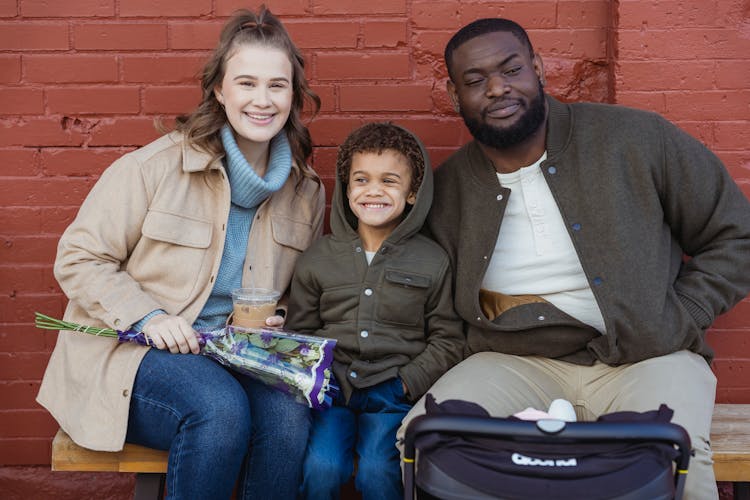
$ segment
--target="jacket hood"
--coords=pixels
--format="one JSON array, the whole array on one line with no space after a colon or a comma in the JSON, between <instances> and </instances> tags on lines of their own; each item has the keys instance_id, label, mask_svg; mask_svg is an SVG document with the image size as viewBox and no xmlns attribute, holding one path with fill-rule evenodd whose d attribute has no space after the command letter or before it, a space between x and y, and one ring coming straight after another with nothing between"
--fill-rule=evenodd
<instances>
[{"instance_id":1,"label":"jacket hood","mask_svg":"<svg viewBox=\"0 0 750 500\"><path fill-rule=\"evenodd\" d=\"M431 206L433 195L433 174L429 158L423 144L416 135L402 127L398 127L412 135L419 146L424 163L424 172L422 181L418 189L415 203L410 209L406 208L406 216L384 242L396 244L405 239L409 238L421 230ZM359 238L357 231L358 219L351 210L346 192L346 186L342 184L337 174L332 202L330 220L331 231L334 238L343 241L351 241Z\"/></svg>"}]
</instances>

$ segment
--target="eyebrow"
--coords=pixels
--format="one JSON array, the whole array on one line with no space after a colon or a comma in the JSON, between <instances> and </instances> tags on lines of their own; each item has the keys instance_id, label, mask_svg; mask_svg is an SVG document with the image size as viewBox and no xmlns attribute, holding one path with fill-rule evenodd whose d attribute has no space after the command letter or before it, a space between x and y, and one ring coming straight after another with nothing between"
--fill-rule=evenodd
<instances>
[{"instance_id":1,"label":"eyebrow","mask_svg":"<svg viewBox=\"0 0 750 500\"><path fill-rule=\"evenodd\" d=\"M520 57L520 53L513 53L501 61L496 67L502 67L515 58ZM462 76L470 73L477 72L484 72L481 69L472 67L473 68L469 68L462 72Z\"/></svg>"},{"instance_id":2,"label":"eyebrow","mask_svg":"<svg viewBox=\"0 0 750 500\"><path fill-rule=\"evenodd\" d=\"M362 174L369 175L368 173L363 170L352 170L350 174L351 175ZM397 173L393 172L383 172L382 175L390 176L394 176L400 178L401 178L401 175Z\"/></svg>"},{"instance_id":3,"label":"eyebrow","mask_svg":"<svg viewBox=\"0 0 750 500\"><path fill-rule=\"evenodd\" d=\"M244 79L242 78L253 79L255 80L260 79L257 76L245 74L241 74L234 77L233 80ZM290 80L288 78L284 77L275 77L270 79L270 81L274 82L278 81L287 82L287 84Z\"/></svg>"}]
</instances>

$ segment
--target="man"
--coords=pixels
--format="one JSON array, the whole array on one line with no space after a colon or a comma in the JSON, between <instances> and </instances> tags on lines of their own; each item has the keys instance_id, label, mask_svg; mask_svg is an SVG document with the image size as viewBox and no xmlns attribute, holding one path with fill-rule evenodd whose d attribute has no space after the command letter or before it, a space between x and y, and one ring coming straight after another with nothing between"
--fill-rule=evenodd
<instances>
[{"instance_id":1,"label":"man","mask_svg":"<svg viewBox=\"0 0 750 500\"><path fill-rule=\"evenodd\" d=\"M565 104L545 94L543 64L522 27L505 19L481 19L456 32L445 49L449 96L475 139L453 155L436 171L435 201L427 223L432 234L447 251L454 267L455 305L466 326L468 358L442 377L430 391L438 401L460 398L481 404L494 416L507 416L529 407L545 410L556 397L571 401L580 420L593 420L602 414L620 410L647 411L665 403L675 411L673 420L687 429L695 449L688 476L686 499L718 498L708 442L716 381L709 367L712 352L705 342L705 331L716 317L739 301L750 291L750 205L717 158L704 146L656 114L604 104ZM412 417L425 411L421 400L405 419L399 437Z\"/></svg>"}]
</instances>

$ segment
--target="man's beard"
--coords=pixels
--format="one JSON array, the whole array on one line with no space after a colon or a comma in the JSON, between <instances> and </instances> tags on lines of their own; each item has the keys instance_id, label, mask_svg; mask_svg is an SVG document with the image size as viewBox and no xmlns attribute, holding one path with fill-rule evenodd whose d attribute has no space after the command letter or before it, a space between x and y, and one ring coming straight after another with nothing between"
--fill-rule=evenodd
<instances>
[{"instance_id":1,"label":"man's beard","mask_svg":"<svg viewBox=\"0 0 750 500\"><path fill-rule=\"evenodd\" d=\"M529 107L517 122L507 127L496 127L479 120L468 117L461 109L461 115L468 129L474 138L481 143L492 148L502 150L518 145L535 133L544 122L546 113L543 88L540 81L538 94L529 102Z\"/></svg>"}]
</instances>

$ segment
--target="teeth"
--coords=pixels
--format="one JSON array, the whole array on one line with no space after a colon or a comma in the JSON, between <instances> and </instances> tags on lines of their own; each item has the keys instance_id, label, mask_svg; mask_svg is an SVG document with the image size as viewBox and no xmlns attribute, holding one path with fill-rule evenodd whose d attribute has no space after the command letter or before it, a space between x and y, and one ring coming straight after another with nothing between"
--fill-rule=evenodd
<instances>
[{"instance_id":1,"label":"teeth","mask_svg":"<svg viewBox=\"0 0 750 500\"><path fill-rule=\"evenodd\" d=\"M364 205L366 206L364 207L371 208L382 208L386 207L386 204L379 204L369 203Z\"/></svg>"},{"instance_id":2,"label":"teeth","mask_svg":"<svg viewBox=\"0 0 750 500\"><path fill-rule=\"evenodd\" d=\"M252 119L259 120L265 120L270 118L274 115L257 115L249 113L245 113L246 115Z\"/></svg>"}]
</instances>

